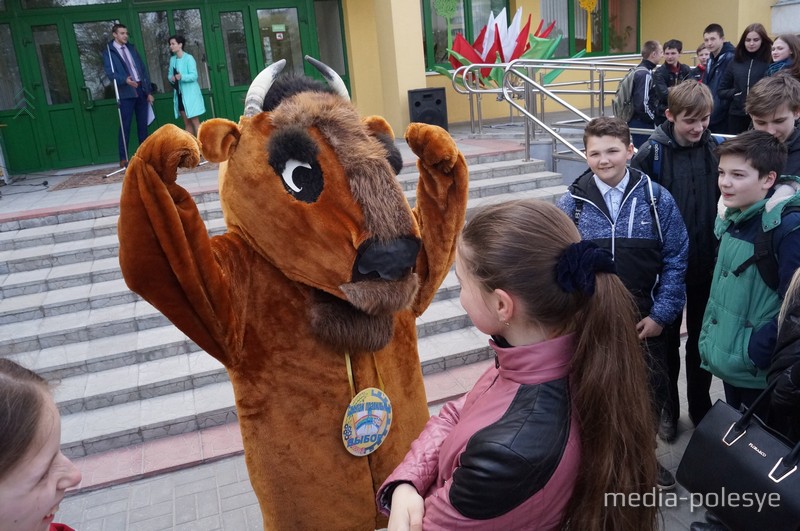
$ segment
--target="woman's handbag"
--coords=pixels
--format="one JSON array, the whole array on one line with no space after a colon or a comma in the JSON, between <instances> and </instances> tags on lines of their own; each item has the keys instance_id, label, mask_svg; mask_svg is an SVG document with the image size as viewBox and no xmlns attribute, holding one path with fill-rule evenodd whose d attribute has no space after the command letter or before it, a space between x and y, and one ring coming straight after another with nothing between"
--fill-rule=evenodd
<instances>
[{"instance_id":1,"label":"woman's handbag","mask_svg":"<svg viewBox=\"0 0 800 531\"><path fill-rule=\"evenodd\" d=\"M732 531L745 530L771 531L800 529L800 442L793 447L789 441L766 426L753 412L762 401L769 401L775 380L743 414L719 399L696 428L687 446L677 471L677 480L692 493L692 502L701 502Z\"/></svg>"}]
</instances>

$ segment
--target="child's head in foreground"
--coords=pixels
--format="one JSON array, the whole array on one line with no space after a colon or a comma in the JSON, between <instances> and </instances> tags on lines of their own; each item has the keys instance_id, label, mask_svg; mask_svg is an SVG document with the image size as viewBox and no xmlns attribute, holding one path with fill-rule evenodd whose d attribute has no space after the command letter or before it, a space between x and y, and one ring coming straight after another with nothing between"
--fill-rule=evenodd
<instances>
[{"instance_id":1,"label":"child's head in foreground","mask_svg":"<svg viewBox=\"0 0 800 531\"><path fill-rule=\"evenodd\" d=\"M787 154L787 147L774 136L764 131L749 130L720 144L715 150L719 159L718 183L722 196L722 201L725 207L742 211L746 210L766 197L786 164Z\"/></svg>"},{"instance_id":2,"label":"child's head in foreground","mask_svg":"<svg viewBox=\"0 0 800 531\"><path fill-rule=\"evenodd\" d=\"M0 528L18 531L44 531L48 529L67 489L78 484L81 479L80 471L60 451L61 428L59 413L45 380L35 373L8 359L0 358Z\"/></svg>"}]
</instances>

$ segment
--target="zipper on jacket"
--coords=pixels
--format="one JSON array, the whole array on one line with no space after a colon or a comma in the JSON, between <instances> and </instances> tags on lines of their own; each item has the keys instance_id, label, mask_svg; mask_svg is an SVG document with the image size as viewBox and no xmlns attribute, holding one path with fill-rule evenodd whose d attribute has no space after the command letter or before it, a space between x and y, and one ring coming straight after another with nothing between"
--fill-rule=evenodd
<instances>
[{"instance_id":1,"label":"zipper on jacket","mask_svg":"<svg viewBox=\"0 0 800 531\"><path fill-rule=\"evenodd\" d=\"M632 237L632 233L634 222L635 211L637 202L637 198L635 196L632 200L632 203L629 216L628 225L627 237L630 238Z\"/></svg>"}]
</instances>

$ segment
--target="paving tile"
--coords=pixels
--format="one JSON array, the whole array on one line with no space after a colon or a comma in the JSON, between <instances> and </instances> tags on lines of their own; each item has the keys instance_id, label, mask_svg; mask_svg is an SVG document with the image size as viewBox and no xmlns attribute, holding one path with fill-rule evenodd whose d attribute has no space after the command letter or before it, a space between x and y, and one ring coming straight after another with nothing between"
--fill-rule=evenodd
<instances>
[{"instance_id":1,"label":"paving tile","mask_svg":"<svg viewBox=\"0 0 800 531\"><path fill-rule=\"evenodd\" d=\"M168 470L177 463L182 463L195 461L200 462L203 456L199 433L195 431L164 439L154 440L144 445L144 461L143 468L145 473L160 470Z\"/></svg>"}]
</instances>

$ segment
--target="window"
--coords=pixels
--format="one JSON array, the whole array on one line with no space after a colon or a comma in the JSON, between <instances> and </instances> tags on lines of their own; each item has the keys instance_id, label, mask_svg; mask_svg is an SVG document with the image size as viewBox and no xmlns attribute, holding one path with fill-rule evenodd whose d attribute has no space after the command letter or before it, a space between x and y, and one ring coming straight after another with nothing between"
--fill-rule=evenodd
<instances>
[{"instance_id":1,"label":"window","mask_svg":"<svg viewBox=\"0 0 800 531\"><path fill-rule=\"evenodd\" d=\"M496 15L505 7L508 15L508 0L421 0L424 46L427 68L437 65L445 66L449 65L448 50L456 35L460 34L471 43L476 39L480 31L489 19L490 13Z\"/></svg>"},{"instance_id":2,"label":"window","mask_svg":"<svg viewBox=\"0 0 800 531\"><path fill-rule=\"evenodd\" d=\"M121 3L123 0L22 0L22 5L23 9L42 8L52 8L102 4Z\"/></svg>"},{"instance_id":3,"label":"window","mask_svg":"<svg viewBox=\"0 0 800 531\"><path fill-rule=\"evenodd\" d=\"M638 51L639 33L639 0L597 0L593 2L585 0L572 0L568 2L561 0L539 0L542 17L547 25L555 19L556 23L553 35L564 35L554 57L567 57L588 48L588 54L603 55L622 53L634 53Z\"/></svg>"},{"instance_id":4,"label":"window","mask_svg":"<svg viewBox=\"0 0 800 531\"><path fill-rule=\"evenodd\" d=\"M0 79L3 79L3 83L0 83L0 110L7 110L16 108L20 97L24 97L22 93L22 86L19 68L17 61L11 32L8 24L0 24Z\"/></svg>"}]
</instances>

